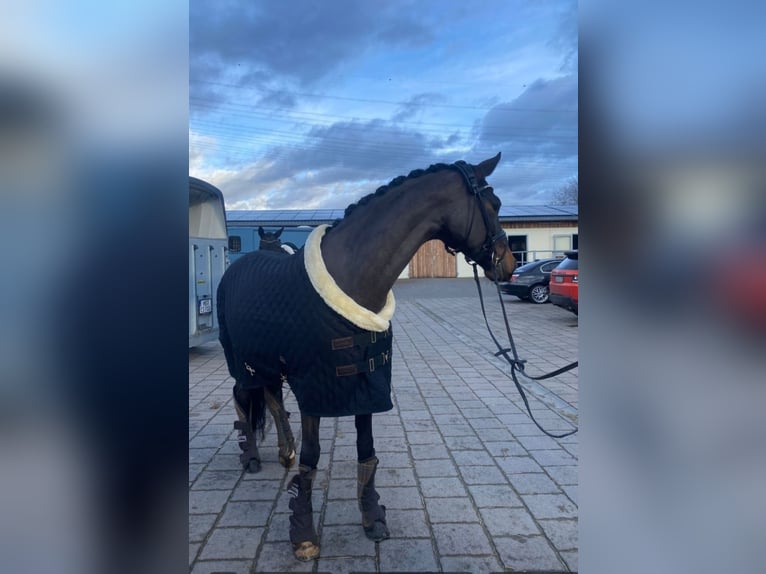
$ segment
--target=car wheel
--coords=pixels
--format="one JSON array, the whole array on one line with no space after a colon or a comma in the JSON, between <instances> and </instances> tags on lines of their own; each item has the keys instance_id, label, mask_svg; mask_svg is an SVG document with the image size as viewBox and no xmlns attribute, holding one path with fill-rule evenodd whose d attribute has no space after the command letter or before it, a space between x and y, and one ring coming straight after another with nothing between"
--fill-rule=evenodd
<instances>
[{"instance_id":1,"label":"car wheel","mask_svg":"<svg viewBox=\"0 0 766 574\"><path fill-rule=\"evenodd\" d=\"M533 286L530 290L530 297L531 301L537 304L542 304L548 302L549 296L549 290L548 286L541 284Z\"/></svg>"}]
</instances>

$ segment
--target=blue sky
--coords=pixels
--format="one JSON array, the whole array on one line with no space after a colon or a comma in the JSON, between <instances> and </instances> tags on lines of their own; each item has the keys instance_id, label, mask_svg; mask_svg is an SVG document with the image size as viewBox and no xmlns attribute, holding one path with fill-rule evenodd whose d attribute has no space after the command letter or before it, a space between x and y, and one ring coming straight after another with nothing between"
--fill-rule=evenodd
<instances>
[{"instance_id":1,"label":"blue sky","mask_svg":"<svg viewBox=\"0 0 766 574\"><path fill-rule=\"evenodd\" d=\"M190 174L214 183L223 191L229 209L342 208L401 174L436 163L462 159L476 163L501 151L504 157L490 180L504 204L549 204L556 190L577 174L577 2L567 1L470 0L461 2L398 0L368 2L359 0L197 1L190 3Z\"/></svg>"}]
</instances>

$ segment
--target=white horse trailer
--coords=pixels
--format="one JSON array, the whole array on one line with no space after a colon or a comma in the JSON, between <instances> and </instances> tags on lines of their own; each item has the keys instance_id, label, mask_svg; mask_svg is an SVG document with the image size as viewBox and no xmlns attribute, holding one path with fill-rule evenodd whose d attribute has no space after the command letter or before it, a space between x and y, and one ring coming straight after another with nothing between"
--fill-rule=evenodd
<instances>
[{"instance_id":1,"label":"white horse trailer","mask_svg":"<svg viewBox=\"0 0 766 574\"><path fill-rule=\"evenodd\" d=\"M216 302L216 291L228 263L228 243L224 200L221 191L205 181L190 176L189 181L189 348L218 338L218 326Z\"/></svg>"}]
</instances>

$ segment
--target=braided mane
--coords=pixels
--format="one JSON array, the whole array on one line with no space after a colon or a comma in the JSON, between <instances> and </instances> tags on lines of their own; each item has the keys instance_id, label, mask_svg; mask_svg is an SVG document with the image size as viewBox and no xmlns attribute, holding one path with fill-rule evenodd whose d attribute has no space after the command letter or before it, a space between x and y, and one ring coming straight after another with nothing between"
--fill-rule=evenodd
<instances>
[{"instance_id":1,"label":"braided mane","mask_svg":"<svg viewBox=\"0 0 766 574\"><path fill-rule=\"evenodd\" d=\"M399 176L390 181L388 184L380 187L374 192L363 197L355 203L350 204L345 210L343 219L336 219L333 223L331 227L326 230L328 232L351 214L357 207L364 206L372 200L385 194L393 187L399 186L405 182L425 175L445 170L451 168L451 164L440 163L430 165L427 169L417 169L412 171L406 176Z\"/></svg>"}]
</instances>

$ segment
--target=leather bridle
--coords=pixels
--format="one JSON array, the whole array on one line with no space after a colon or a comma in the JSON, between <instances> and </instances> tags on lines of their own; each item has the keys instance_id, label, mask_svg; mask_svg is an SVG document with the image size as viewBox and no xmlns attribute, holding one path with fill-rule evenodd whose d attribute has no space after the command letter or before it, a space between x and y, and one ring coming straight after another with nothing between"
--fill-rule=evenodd
<instances>
[{"instance_id":1,"label":"leather bridle","mask_svg":"<svg viewBox=\"0 0 766 574\"><path fill-rule=\"evenodd\" d=\"M469 263L477 263L486 268L480 261L489 262L496 274L496 268L502 261L508 248L506 232L500 227L493 233L489 215L483 200L485 191L492 192L492 187L487 184L480 186L473 167L463 161L457 161L449 167L460 173L470 192L477 200L486 232L485 241L478 250L468 250L467 241L471 234L474 221L475 210L470 210L471 214L466 232L464 236L464 246L454 247L444 244L450 253L455 254L459 251L463 253ZM502 247L499 256L495 247L499 241Z\"/></svg>"}]
</instances>

